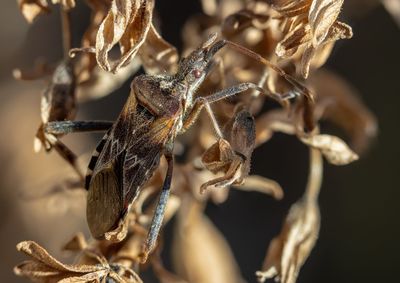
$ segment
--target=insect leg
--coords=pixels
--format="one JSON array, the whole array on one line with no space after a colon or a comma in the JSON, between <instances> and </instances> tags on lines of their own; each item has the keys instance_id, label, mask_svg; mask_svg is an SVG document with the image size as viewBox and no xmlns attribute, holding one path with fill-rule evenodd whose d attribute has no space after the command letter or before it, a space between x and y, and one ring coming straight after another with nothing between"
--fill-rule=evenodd
<instances>
[{"instance_id":1,"label":"insect leg","mask_svg":"<svg viewBox=\"0 0 400 283\"><path fill-rule=\"evenodd\" d=\"M251 89L255 90L265 95L270 97L275 100L283 106L286 106L288 102L287 100L294 97L292 93L290 93L283 95L272 93L253 83L248 82L244 83L241 83L237 85L221 90L215 93L205 97L200 97L195 100L206 100L210 104L229 97Z\"/></svg>"},{"instance_id":2,"label":"insect leg","mask_svg":"<svg viewBox=\"0 0 400 283\"><path fill-rule=\"evenodd\" d=\"M49 134L58 135L66 134L76 132L88 132L103 131L107 131L114 123L110 121L55 121L53 122L49 122L44 125L44 131Z\"/></svg>"},{"instance_id":3,"label":"insect leg","mask_svg":"<svg viewBox=\"0 0 400 283\"><path fill-rule=\"evenodd\" d=\"M237 85L221 90L215 93L205 97L199 97L195 100L194 105L191 111L185 120L182 128L182 132L186 131L197 119L198 116L202 109L205 107L212 121L217 133L221 132L217 123L211 109L209 105L220 100L227 98L248 90L251 89L258 91L272 98L285 107L288 106L288 99L292 98L294 97L292 93L289 93L285 95L281 95L269 92L265 90L259 86L253 83L248 82L246 83L241 83Z\"/></svg>"},{"instance_id":4,"label":"insect leg","mask_svg":"<svg viewBox=\"0 0 400 283\"><path fill-rule=\"evenodd\" d=\"M173 170L173 154L166 154L165 157L167 159L168 167L166 175L160 195L158 201L152 221L150 227L144 248L142 254L142 262L146 261L149 254L154 249L164 216L165 210L169 196L172 176Z\"/></svg>"},{"instance_id":5,"label":"insect leg","mask_svg":"<svg viewBox=\"0 0 400 283\"><path fill-rule=\"evenodd\" d=\"M57 139L53 144L52 142L52 147L60 154L62 158L66 160L73 168L79 176L80 179L83 185L84 177L84 175L79 168L77 162L77 156L64 144L59 140Z\"/></svg>"}]
</instances>

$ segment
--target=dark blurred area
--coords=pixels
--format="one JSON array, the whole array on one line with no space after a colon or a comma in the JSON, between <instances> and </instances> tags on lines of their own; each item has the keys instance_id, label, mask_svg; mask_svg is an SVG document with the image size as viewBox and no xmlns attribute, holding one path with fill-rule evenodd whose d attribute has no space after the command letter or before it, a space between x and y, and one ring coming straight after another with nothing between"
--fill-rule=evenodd
<instances>
[{"instance_id":1,"label":"dark blurred area","mask_svg":"<svg viewBox=\"0 0 400 283\"><path fill-rule=\"evenodd\" d=\"M400 196L398 181L400 153L400 135L397 124L400 120L400 71L400 28L384 8L378 3L367 5L362 1L348 1L344 8L342 17L353 27L354 39L338 42L325 67L339 74L357 89L365 103L376 116L379 123L379 133L368 151L356 162L348 166L336 167L326 164L320 202L322 221L320 236L316 246L301 271L298 282L343 282L399 282L397 271L400 233L398 200ZM29 68L39 56L54 64L62 55L60 25L56 8L51 15L40 17L32 26L28 25L20 14L15 1L4 1L0 14L3 21L0 31L1 52L0 57L1 94L0 115L0 159L2 166L0 177L0 241L2 248L0 263L0 282L28 282L12 274L12 267L25 258L15 250L15 245L22 240L34 240L44 245L55 255L60 255L59 248L77 231L87 231L85 219L85 201L81 192L63 192L64 196L51 196L50 200L34 199L28 196L47 192L50 181L74 175L65 163L55 154L33 154L33 137L39 123L40 92L45 83L40 81L34 82L16 82L11 76L13 67ZM308 150L294 138L277 134L272 140L256 150L252 161L252 172L278 181L284 189L286 195L281 202L261 194L232 190L228 201L221 205L208 205L207 213L227 238L246 280L256 282L254 272L260 268L270 241L280 230L282 222L291 204L300 197L305 187L308 169ZM201 4L196 1L161 1L156 4L164 37L176 46L181 47L181 28L187 18L201 11ZM78 119L114 119L119 112L129 92L129 80L119 91L99 100L81 105ZM88 23L88 10L81 2L73 12L74 46L79 46L79 38ZM78 153L90 153L99 137L80 134L64 139ZM323 132L333 132L337 130L329 125L324 125ZM171 227L167 227L167 244L170 237ZM66 194L71 203L63 202ZM88 156L84 155L82 165L86 162Z\"/></svg>"}]
</instances>

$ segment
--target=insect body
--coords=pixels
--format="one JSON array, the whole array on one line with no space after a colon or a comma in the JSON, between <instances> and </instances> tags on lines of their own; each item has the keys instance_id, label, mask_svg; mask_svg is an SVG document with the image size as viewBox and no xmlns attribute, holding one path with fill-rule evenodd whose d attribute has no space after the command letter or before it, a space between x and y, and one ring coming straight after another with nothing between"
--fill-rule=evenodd
<instances>
[{"instance_id":1,"label":"insect body","mask_svg":"<svg viewBox=\"0 0 400 283\"><path fill-rule=\"evenodd\" d=\"M152 221L143 253L143 261L154 247L163 218L165 207L168 199L173 169L173 157L172 152L176 136L189 128L195 121L201 110L205 107L218 134L222 139L222 134L210 108L210 104L249 89L253 89L270 96L283 104L287 101L283 98L269 93L260 87L252 83L243 83L227 88L205 97L195 95L196 91L214 65L213 57L221 48L228 45L251 57L269 66L272 64L263 58L249 50L225 40L216 40L217 37L215 33L203 44L180 62L177 74L170 76L163 75L159 76L143 75L136 77L131 84L131 93L121 113L109 130L107 122L97 127L95 122L68 121L49 123L46 131L56 133L77 131L99 129L108 130L91 159L85 185L88 191L87 204L87 218L90 231L95 238L103 238L105 234L117 228L120 221L127 214L129 207L138 195L145 182L150 178L157 167L162 156L166 158L168 165L167 172ZM277 71L291 83L294 79L273 64L273 69ZM293 86L300 88L301 84L294 82Z\"/></svg>"},{"instance_id":2,"label":"insect body","mask_svg":"<svg viewBox=\"0 0 400 283\"><path fill-rule=\"evenodd\" d=\"M144 75L136 77L131 84L131 93L121 113L116 121L100 143L89 165L89 173L86 179L86 187L88 191L87 210L87 218L92 235L97 238L103 237L105 233L116 228L118 222L127 212L129 206L138 194L142 186L152 175L159 163L161 156L165 156L168 162L168 171L150 233L148 250L151 250L159 229L168 195L172 172L173 161L172 150L176 136L190 126L204 103L194 103L193 98L195 91L204 79L210 68L213 56L223 45L212 45L208 42L181 62L179 70L175 76L154 76Z\"/></svg>"}]
</instances>

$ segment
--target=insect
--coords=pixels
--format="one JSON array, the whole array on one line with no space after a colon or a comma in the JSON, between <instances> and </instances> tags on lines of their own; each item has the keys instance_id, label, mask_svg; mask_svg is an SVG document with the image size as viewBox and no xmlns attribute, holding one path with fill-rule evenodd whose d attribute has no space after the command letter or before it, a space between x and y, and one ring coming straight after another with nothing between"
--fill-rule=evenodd
<instances>
[{"instance_id":1,"label":"insect","mask_svg":"<svg viewBox=\"0 0 400 283\"><path fill-rule=\"evenodd\" d=\"M286 78L290 83L301 91L305 88L292 77L279 68L252 51L226 40L217 40L217 35L213 34L198 48L181 61L176 74L170 76L164 75L141 75L134 78L131 84L131 92L118 118L114 123L75 121L51 122L47 124L46 132L58 134L77 131L100 130L108 131L99 144L89 163L85 186L88 191L87 202L87 221L92 235L96 238L103 238L106 233L117 228L119 221L127 214L130 206L135 200L144 184L148 181L159 164L160 160L164 155L168 165L166 174L144 247L143 254L143 262L154 248L157 240L170 190L174 162L173 149L176 137L187 130L196 120L203 107L207 112L217 133L223 135L213 115L210 104L250 89L255 90L271 97L284 105L291 98L269 93L255 84L246 82L219 91L208 96L195 96L197 90L215 64L213 57L219 50L228 45L241 52L273 68Z\"/></svg>"}]
</instances>

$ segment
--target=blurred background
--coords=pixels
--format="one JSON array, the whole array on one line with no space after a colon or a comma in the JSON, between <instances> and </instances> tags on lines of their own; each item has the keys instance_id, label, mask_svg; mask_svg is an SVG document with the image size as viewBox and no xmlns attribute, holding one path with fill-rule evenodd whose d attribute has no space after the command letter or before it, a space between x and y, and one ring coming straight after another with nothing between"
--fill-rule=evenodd
<instances>
[{"instance_id":1,"label":"blurred background","mask_svg":"<svg viewBox=\"0 0 400 283\"><path fill-rule=\"evenodd\" d=\"M365 103L378 119L380 132L370 148L360 160L348 166L340 167L325 165L324 180L320 197L322 224L318 242L301 271L298 282L343 282L398 282L400 223L400 187L399 183L400 141L399 125L400 117L400 27L379 1L347 0L340 18L353 27L354 39L338 42L325 67L342 76L356 88ZM40 93L46 83L42 81L28 82L16 82L11 75L14 68L31 68L36 58L40 57L51 63L56 63L62 56L60 27L57 9L50 15L41 17L30 26L22 17L15 1L3 1L0 16L3 23L0 27L0 160L1 164L0 179L0 282L28 282L13 275L12 268L25 257L16 251L15 245L22 240L34 240L43 245L54 255L61 256L59 249L76 231L88 231L86 226L84 194L80 191L65 191L43 199L36 196L45 194L56 181L73 177L73 173L57 154L33 153L33 138L40 121ZM278 181L285 190L285 198L278 202L265 195L232 190L228 201L221 205L209 205L206 212L227 238L246 280L256 282L254 272L260 268L270 241L280 230L282 221L291 204L301 196L305 186L308 169L306 147L288 136L276 135L271 141L256 150L253 160L252 172ZM201 11L200 2L183 0L160 1L156 4L164 37L179 48L182 44L180 30L188 17ZM78 119L115 119L129 92L129 80L120 90L104 98L80 106ZM64 139L73 150L84 155L81 161L84 166L99 136L78 134ZM73 34L81 35L88 23L88 9L78 0L78 8L73 11ZM327 126L323 131L331 132L336 130ZM76 35L74 47L80 43ZM169 236L172 227L166 227Z\"/></svg>"}]
</instances>

